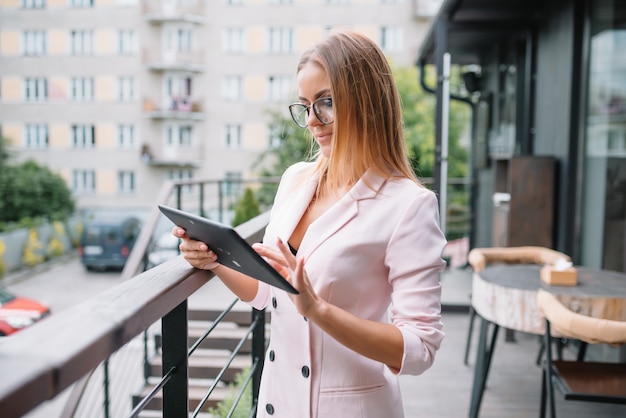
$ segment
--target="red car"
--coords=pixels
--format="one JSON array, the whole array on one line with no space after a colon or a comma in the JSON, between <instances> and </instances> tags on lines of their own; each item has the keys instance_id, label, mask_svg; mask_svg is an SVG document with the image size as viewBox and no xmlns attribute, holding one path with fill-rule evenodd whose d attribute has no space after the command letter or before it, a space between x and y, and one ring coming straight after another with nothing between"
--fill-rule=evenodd
<instances>
[{"instance_id":1,"label":"red car","mask_svg":"<svg viewBox=\"0 0 626 418\"><path fill-rule=\"evenodd\" d=\"M10 335L18 331L31 325L45 317L50 315L50 308L34 300L15 295L6 289L0 287L0 336Z\"/></svg>"}]
</instances>

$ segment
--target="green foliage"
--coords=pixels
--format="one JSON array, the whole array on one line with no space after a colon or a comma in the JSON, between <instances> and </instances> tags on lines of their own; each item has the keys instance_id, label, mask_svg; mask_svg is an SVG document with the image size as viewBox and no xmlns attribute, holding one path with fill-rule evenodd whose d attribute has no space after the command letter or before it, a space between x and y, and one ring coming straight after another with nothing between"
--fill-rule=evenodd
<instances>
[{"instance_id":1,"label":"green foliage","mask_svg":"<svg viewBox=\"0 0 626 418\"><path fill-rule=\"evenodd\" d=\"M417 67L394 68L394 76L398 86L403 109L404 132L408 152L418 177L434 177L435 152L435 96L423 90L419 82L419 73ZM449 116L448 165L448 178L466 177L468 166L468 149L461 144L461 139L467 128L471 113L469 105L451 100ZM435 87L435 75L433 69L427 67L428 72L425 76L427 85ZM457 69L452 76L451 84L458 83L459 76Z\"/></svg>"},{"instance_id":2,"label":"green foliage","mask_svg":"<svg viewBox=\"0 0 626 418\"><path fill-rule=\"evenodd\" d=\"M226 418L234 403L237 393L244 383L247 377L250 373L250 368L249 366L236 375L234 383L230 385L231 390L232 392L230 397L219 403L216 407L209 409L209 413L216 418ZM252 407L252 389L250 384L248 384L240 399L232 416L234 418L249 418Z\"/></svg>"},{"instance_id":3,"label":"green foliage","mask_svg":"<svg viewBox=\"0 0 626 418\"><path fill-rule=\"evenodd\" d=\"M11 165L5 164L0 171L0 227L6 223L18 223L31 226L38 218L53 219L51 220L65 219L73 213L75 205L71 193L62 177L43 166L38 165L35 161L28 161L18 165Z\"/></svg>"},{"instance_id":4,"label":"green foliage","mask_svg":"<svg viewBox=\"0 0 626 418\"><path fill-rule=\"evenodd\" d=\"M255 198L254 193L250 187L246 188L242 197L236 202L235 207L235 212L234 217L232 222L232 226L236 226L241 224L257 216L261 213L258 202Z\"/></svg>"},{"instance_id":5,"label":"green foliage","mask_svg":"<svg viewBox=\"0 0 626 418\"><path fill-rule=\"evenodd\" d=\"M291 165L297 162L310 159L314 152L315 141L312 138L307 129L300 128L294 123L288 113L274 112L270 112L270 121L269 128L279 143L279 145L264 152L256 162L255 167L263 166L264 167L261 171L261 176L268 177L281 176L284 171ZM257 192L257 199L262 208L267 208L272 205L277 188L277 183L265 183Z\"/></svg>"}]
</instances>

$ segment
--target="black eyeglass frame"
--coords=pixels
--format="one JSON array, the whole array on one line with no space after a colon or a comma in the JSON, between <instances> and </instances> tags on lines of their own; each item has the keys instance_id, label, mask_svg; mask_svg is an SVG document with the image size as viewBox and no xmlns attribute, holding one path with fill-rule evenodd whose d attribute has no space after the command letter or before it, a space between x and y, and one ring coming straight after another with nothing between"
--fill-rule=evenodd
<instances>
[{"instance_id":1,"label":"black eyeglass frame","mask_svg":"<svg viewBox=\"0 0 626 418\"><path fill-rule=\"evenodd\" d=\"M332 107L333 99L329 96L321 97L317 99L312 103L308 106L302 103L293 103L288 106L291 116L293 120L299 127L304 128L308 127L308 123L302 125L298 123L297 119L294 115L294 109L298 108L303 109L306 113L307 121L310 114L310 109L313 109L313 112L316 117L322 124L327 125L334 123L334 111L333 114L333 120L329 121L323 120L319 113L318 108L316 105L319 102L326 100L331 100L331 109Z\"/></svg>"}]
</instances>

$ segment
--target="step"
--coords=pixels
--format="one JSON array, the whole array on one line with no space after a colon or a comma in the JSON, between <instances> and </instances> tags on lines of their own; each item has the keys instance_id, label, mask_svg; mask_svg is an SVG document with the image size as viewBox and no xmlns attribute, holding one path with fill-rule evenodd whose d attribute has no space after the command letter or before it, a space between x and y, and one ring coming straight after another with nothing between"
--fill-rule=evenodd
<instances>
[{"instance_id":1,"label":"step","mask_svg":"<svg viewBox=\"0 0 626 418\"><path fill-rule=\"evenodd\" d=\"M196 379L214 379L225 365L229 358L228 354L211 353L203 352L194 352L188 361L188 372L189 378ZM251 355L239 355L234 357L229 367L224 373L222 380L227 383L233 382L236 374L246 367L251 366ZM149 361L149 374L152 376L162 376L162 360L161 356L156 356Z\"/></svg>"},{"instance_id":2,"label":"step","mask_svg":"<svg viewBox=\"0 0 626 418\"><path fill-rule=\"evenodd\" d=\"M233 351L245 336L247 332L247 329L242 327L224 327L218 326L200 343L199 348L206 348L219 349ZM190 327L188 331L188 346L191 347L201 337L205 334L208 328L204 327ZM251 353L252 344L251 341L251 333L242 346L240 352L242 354L247 354Z\"/></svg>"},{"instance_id":3,"label":"step","mask_svg":"<svg viewBox=\"0 0 626 418\"><path fill-rule=\"evenodd\" d=\"M204 321L213 322L224 312L220 310L200 309L189 308L187 313L188 321ZM252 310L230 310L222 320L222 322L230 322L242 326L249 326L252 320ZM266 322L270 322L270 312L266 310Z\"/></svg>"},{"instance_id":4,"label":"step","mask_svg":"<svg viewBox=\"0 0 626 418\"><path fill-rule=\"evenodd\" d=\"M233 394L234 389L224 386L219 386L214 389L204 406L202 411L206 412L210 408L214 407L219 403ZM206 394L210 386L208 384L205 386L200 386L190 385L188 389L189 403L189 410L192 411L198 406ZM161 389L146 405L145 410L156 410L161 411L163 406L163 393ZM138 393L132 395L132 404L134 408L153 388L154 385L147 385Z\"/></svg>"}]
</instances>

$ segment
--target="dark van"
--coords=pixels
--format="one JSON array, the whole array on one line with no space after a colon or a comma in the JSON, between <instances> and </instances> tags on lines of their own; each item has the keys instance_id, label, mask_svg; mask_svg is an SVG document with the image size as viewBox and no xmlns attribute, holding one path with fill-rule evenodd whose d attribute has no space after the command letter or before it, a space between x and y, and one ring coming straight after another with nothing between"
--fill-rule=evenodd
<instances>
[{"instance_id":1,"label":"dark van","mask_svg":"<svg viewBox=\"0 0 626 418\"><path fill-rule=\"evenodd\" d=\"M122 219L109 219L95 220L86 222L81 238L79 248L79 253L82 263L87 270L123 269L129 255L142 228L142 223L138 218L132 217Z\"/></svg>"}]
</instances>

